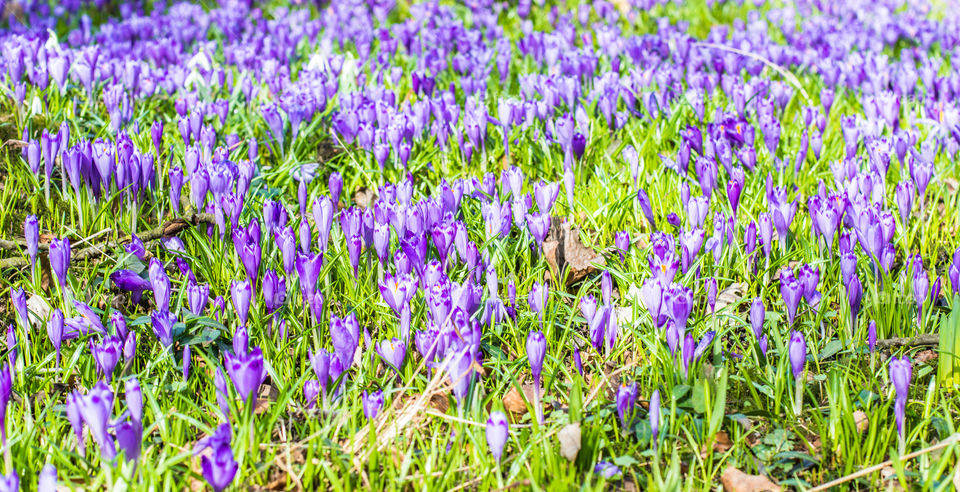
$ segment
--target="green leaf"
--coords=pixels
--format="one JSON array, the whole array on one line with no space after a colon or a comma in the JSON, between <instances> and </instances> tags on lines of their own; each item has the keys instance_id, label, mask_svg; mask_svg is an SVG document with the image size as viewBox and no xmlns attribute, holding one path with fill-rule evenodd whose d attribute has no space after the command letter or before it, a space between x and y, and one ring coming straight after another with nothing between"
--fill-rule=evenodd
<instances>
[{"instance_id":1,"label":"green leaf","mask_svg":"<svg viewBox=\"0 0 960 492\"><path fill-rule=\"evenodd\" d=\"M823 361L835 355L840 352L843 348L843 343L839 340L833 340L828 343L820 353L818 360Z\"/></svg>"}]
</instances>

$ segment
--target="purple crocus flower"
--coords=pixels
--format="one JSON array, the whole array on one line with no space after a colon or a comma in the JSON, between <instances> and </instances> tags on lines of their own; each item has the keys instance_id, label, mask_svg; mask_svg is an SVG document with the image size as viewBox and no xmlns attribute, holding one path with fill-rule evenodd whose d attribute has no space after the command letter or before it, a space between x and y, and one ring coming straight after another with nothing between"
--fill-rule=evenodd
<instances>
[{"instance_id":1,"label":"purple crocus flower","mask_svg":"<svg viewBox=\"0 0 960 492\"><path fill-rule=\"evenodd\" d=\"M129 461L135 461L139 459L142 441L142 429L139 423L128 420L113 425L116 436L116 444L123 453L125 458Z\"/></svg>"},{"instance_id":2,"label":"purple crocus flower","mask_svg":"<svg viewBox=\"0 0 960 492\"><path fill-rule=\"evenodd\" d=\"M383 406L384 402L383 394L381 390L376 390L371 392L363 391L362 396L362 404L364 416L369 420L375 420Z\"/></svg>"},{"instance_id":3,"label":"purple crocus flower","mask_svg":"<svg viewBox=\"0 0 960 492\"><path fill-rule=\"evenodd\" d=\"M666 316L661 316L663 304L664 291L663 284L655 277L647 280L641 287L640 292L640 296L643 304L650 314L652 320L656 326L662 326L663 322Z\"/></svg>"},{"instance_id":4,"label":"purple crocus flower","mask_svg":"<svg viewBox=\"0 0 960 492\"><path fill-rule=\"evenodd\" d=\"M848 300L851 312L851 323L855 326L857 318L859 314L861 306L861 302L863 294L863 288L858 276L854 275L850 282L847 285L847 292Z\"/></svg>"},{"instance_id":5,"label":"purple crocus flower","mask_svg":"<svg viewBox=\"0 0 960 492\"><path fill-rule=\"evenodd\" d=\"M579 348L575 346L573 353L573 358L575 367L582 378L584 375L584 371L580 353Z\"/></svg>"},{"instance_id":6,"label":"purple crocus flower","mask_svg":"<svg viewBox=\"0 0 960 492\"><path fill-rule=\"evenodd\" d=\"M626 231L619 231L615 233L614 242L619 254L622 262L624 260L626 255L629 251L631 244L629 233Z\"/></svg>"},{"instance_id":7,"label":"purple crocus flower","mask_svg":"<svg viewBox=\"0 0 960 492\"><path fill-rule=\"evenodd\" d=\"M929 277L921 264L915 264L913 275L913 291L915 300L917 304L918 316L918 323L922 322L923 310L923 306L929 295L930 287Z\"/></svg>"},{"instance_id":8,"label":"purple crocus flower","mask_svg":"<svg viewBox=\"0 0 960 492\"><path fill-rule=\"evenodd\" d=\"M718 292L718 288L716 278L711 277L705 280L705 287L707 298L707 304L711 313L714 313Z\"/></svg>"},{"instance_id":9,"label":"purple crocus flower","mask_svg":"<svg viewBox=\"0 0 960 492\"><path fill-rule=\"evenodd\" d=\"M664 293L663 302L667 310L666 315L676 323L678 328L683 331L686 328L688 319L692 311L693 305L693 291L678 284L674 284Z\"/></svg>"},{"instance_id":10,"label":"purple crocus flower","mask_svg":"<svg viewBox=\"0 0 960 492\"><path fill-rule=\"evenodd\" d=\"M895 390L895 416L898 434L900 438L902 447L905 433L904 425L905 421L905 410L912 377L912 365L911 361L908 357L904 356L901 358L893 357L889 365L890 379Z\"/></svg>"},{"instance_id":11,"label":"purple crocus flower","mask_svg":"<svg viewBox=\"0 0 960 492\"><path fill-rule=\"evenodd\" d=\"M955 294L960 294L960 248L958 248L953 255L952 262L949 267L948 274L952 288Z\"/></svg>"},{"instance_id":12,"label":"purple crocus flower","mask_svg":"<svg viewBox=\"0 0 960 492\"><path fill-rule=\"evenodd\" d=\"M171 284L163 265L158 259L152 258L149 265L149 277L153 292L156 306L158 311L169 311L171 291Z\"/></svg>"},{"instance_id":13,"label":"purple crocus flower","mask_svg":"<svg viewBox=\"0 0 960 492\"><path fill-rule=\"evenodd\" d=\"M0 438L3 445L6 446L6 410L12 394L12 384L13 374L11 364L7 363L0 370Z\"/></svg>"},{"instance_id":14,"label":"purple crocus flower","mask_svg":"<svg viewBox=\"0 0 960 492\"><path fill-rule=\"evenodd\" d=\"M652 229L656 230L656 222L649 197L644 189L639 189L637 193L637 199L642 212L647 220L650 224Z\"/></svg>"},{"instance_id":15,"label":"purple crocus flower","mask_svg":"<svg viewBox=\"0 0 960 492\"><path fill-rule=\"evenodd\" d=\"M742 168L738 167L732 168L730 173L731 175L726 187L727 189L727 195L731 208L734 219L735 220L737 216L737 212L740 201L740 197L744 186L745 177Z\"/></svg>"},{"instance_id":16,"label":"purple crocus flower","mask_svg":"<svg viewBox=\"0 0 960 492\"><path fill-rule=\"evenodd\" d=\"M252 289L249 281L243 280L241 281L233 281L231 284L231 298L239 320L242 326L246 326L250 309L252 296Z\"/></svg>"},{"instance_id":17,"label":"purple crocus flower","mask_svg":"<svg viewBox=\"0 0 960 492\"><path fill-rule=\"evenodd\" d=\"M24 333L29 333L30 329L30 324L26 296L24 290L18 287L19 288L11 288L11 301L15 311L18 324L24 329Z\"/></svg>"},{"instance_id":18,"label":"purple crocus flower","mask_svg":"<svg viewBox=\"0 0 960 492\"><path fill-rule=\"evenodd\" d=\"M154 310L151 314L152 327L155 335L163 346L168 349L171 347L173 342L172 335L173 326L177 321L176 316L169 312L165 311L158 311Z\"/></svg>"},{"instance_id":19,"label":"purple crocus flower","mask_svg":"<svg viewBox=\"0 0 960 492\"><path fill-rule=\"evenodd\" d=\"M611 479L620 475L621 471L619 467L612 463L605 461L599 461L594 468L593 473L605 479Z\"/></svg>"},{"instance_id":20,"label":"purple crocus flower","mask_svg":"<svg viewBox=\"0 0 960 492\"><path fill-rule=\"evenodd\" d=\"M182 376L185 381L189 379L190 368L191 364L191 350L190 345L185 345L182 354Z\"/></svg>"},{"instance_id":21,"label":"purple crocus flower","mask_svg":"<svg viewBox=\"0 0 960 492\"><path fill-rule=\"evenodd\" d=\"M488 447L498 466L499 465L508 436L509 430L509 425L505 414L501 412L495 411L490 414L486 424L486 439Z\"/></svg>"},{"instance_id":22,"label":"purple crocus flower","mask_svg":"<svg viewBox=\"0 0 960 492\"><path fill-rule=\"evenodd\" d=\"M795 379L800 379L803 373L806 360L807 350L806 342L802 334L798 331L792 329L790 336L788 351L793 375Z\"/></svg>"},{"instance_id":23,"label":"purple crocus flower","mask_svg":"<svg viewBox=\"0 0 960 492\"><path fill-rule=\"evenodd\" d=\"M233 480L238 469L238 465L234 458L233 451L228 441L215 447L211 456L201 456L201 466L204 479L211 485L215 492L220 492L227 488Z\"/></svg>"},{"instance_id":24,"label":"purple crocus flower","mask_svg":"<svg viewBox=\"0 0 960 492\"><path fill-rule=\"evenodd\" d=\"M788 319L788 325L792 326L794 322L799 304L803 297L804 292L804 288L800 281L796 279L792 272L787 268L780 273L781 287L781 294L787 309Z\"/></svg>"},{"instance_id":25,"label":"purple crocus flower","mask_svg":"<svg viewBox=\"0 0 960 492\"><path fill-rule=\"evenodd\" d=\"M329 328L333 345L338 358L342 364L342 368L348 368L353 364L355 352L359 346L360 336L359 325L353 312L349 315L342 318L332 315L330 317L330 324Z\"/></svg>"},{"instance_id":26,"label":"purple crocus flower","mask_svg":"<svg viewBox=\"0 0 960 492\"><path fill-rule=\"evenodd\" d=\"M95 344L91 341L90 346L92 352L99 371L108 383L112 380L112 374L119 360L121 354L122 344L121 339L116 336L106 336L99 345Z\"/></svg>"},{"instance_id":27,"label":"purple crocus flower","mask_svg":"<svg viewBox=\"0 0 960 492\"><path fill-rule=\"evenodd\" d=\"M108 426L115 396L105 382L100 381L96 386L90 389L86 395L75 393L76 411L82 420L90 430L93 437L99 446L103 459L112 460L116 455L115 442L108 432Z\"/></svg>"},{"instance_id":28,"label":"purple crocus flower","mask_svg":"<svg viewBox=\"0 0 960 492\"><path fill-rule=\"evenodd\" d=\"M534 185L534 198L537 204L539 212L542 214L549 214L559 194L559 183L554 183L536 182Z\"/></svg>"},{"instance_id":29,"label":"purple crocus flower","mask_svg":"<svg viewBox=\"0 0 960 492\"><path fill-rule=\"evenodd\" d=\"M916 192L914 185L912 181L903 181L896 186L894 198L899 211L902 226L906 229L909 225L909 220L913 205Z\"/></svg>"},{"instance_id":30,"label":"purple crocus flower","mask_svg":"<svg viewBox=\"0 0 960 492\"><path fill-rule=\"evenodd\" d=\"M241 399L252 406L256 405L257 392L267 375L263 355L259 347L255 347L250 352L234 354L224 351L224 365Z\"/></svg>"},{"instance_id":31,"label":"purple crocus flower","mask_svg":"<svg viewBox=\"0 0 960 492\"><path fill-rule=\"evenodd\" d=\"M542 331L531 331L528 335L526 342L526 351L533 379L538 421L542 424L543 420L542 410L539 403L539 397L541 380L541 376L546 350L546 340Z\"/></svg>"},{"instance_id":32,"label":"purple crocus flower","mask_svg":"<svg viewBox=\"0 0 960 492\"><path fill-rule=\"evenodd\" d=\"M403 365L405 359L407 347L405 342L396 338L392 338L388 340L382 340L377 345L376 351L381 357L386 362L395 370L399 373Z\"/></svg>"},{"instance_id":33,"label":"purple crocus flower","mask_svg":"<svg viewBox=\"0 0 960 492\"><path fill-rule=\"evenodd\" d=\"M541 245L546 238L549 232L551 221L550 213L542 213L540 214L526 214L526 223L529 231L536 241L538 245Z\"/></svg>"},{"instance_id":34,"label":"purple crocus flower","mask_svg":"<svg viewBox=\"0 0 960 492\"><path fill-rule=\"evenodd\" d=\"M209 294L210 288L208 284L198 285L192 281L188 281L186 291L189 308L191 313L196 316L202 316L207 304L209 300Z\"/></svg>"},{"instance_id":35,"label":"purple crocus flower","mask_svg":"<svg viewBox=\"0 0 960 492\"><path fill-rule=\"evenodd\" d=\"M19 476L15 470L11 470L10 475L0 475L0 490L7 492L18 492L20 485L20 480Z\"/></svg>"},{"instance_id":36,"label":"purple crocus flower","mask_svg":"<svg viewBox=\"0 0 960 492\"><path fill-rule=\"evenodd\" d=\"M56 364L58 368L61 360L61 347L64 336L64 316L61 310L58 308L52 311L50 318L47 324L47 333L50 340L56 351Z\"/></svg>"},{"instance_id":37,"label":"purple crocus flower","mask_svg":"<svg viewBox=\"0 0 960 492\"><path fill-rule=\"evenodd\" d=\"M769 258L772 250L772 245L773 223L770 214L766 213L760 213L758 221L758 230L765 257Z\"/></svg>"},{"instance_id":38,"label":"purple crocus flower","mask_svg":"<svg viewBox=\"0 0 960 492\"><path fill-rule=\"evenodd\" d=\"M872 354L875 352L877 339L877 335L876 322L873 320L871 320L868 326L868 334L867 339L869 352Z\"/></svg>"},{"instance_id":39,"label":"purple crocus flower","mask_svg":"<svg viewBox=\"0 0 960 492\"><path fill-rule=\"evenodd\" d=\"M761 298L757 297L752 302L749 315L752 329L755 336L758 340L762 336L765 317L765 308Z\"/></svg>"},{"instance_id":40,"label":"purple crocus flower","mask_svg":"<svg viewBox=\"0 0 960 492\"><path fill-rule=\"evenodd\" d=\"M616 405L618 417L621 423L622 428L626 430L636 402L637 396L637 384L634 382L629 384L625 383L621 383L616 394Z\"/></svg>"},{"instance_id":41,"label":"purple crocus flower","mask_svg":"<svg viewBox=\"0 0 960 492\"><path fill-rule=\"evenodd\" d=\"M694 361L695 343L693 336L689 333L687 333L683 340L683 343L681 349L681 359L684 378L687 378L689 374L689 366Z\"/></svg>"},{"instance_id":42,"label":"purple crocus flower","mask_svg":"<svg viewBox=\"0 0 960 492\"><path fill-rule=\"evenodd\" d=\"M24 234L27 246L28 254L30 259L31 267L35 266L39 245L39 224L36 215L31 215L27 216L24 222Z\"/></svg>"},{"instance_id":43,"label":"purple crocus flower","mask_svg":"<svg viewBox=\"0 0 960 492\"><path fill-rule=\"evenodd\" d=\"M68 237L61 239L53 239L50 244L49 251L49 257L51 268L54 272L62 289L66 289L67 284L66 282L68 269L70 264L71 250L70 241Z\"/></svg>"},{"instance_id":44,"label":"purple crocus flower","mask_svg":"<svg viewBox=\"0 0 960 492\"><path fill-rule=\"evenodd\" d=\"M528 300L531 310L538 314L538 318L542 324L546 303L549 296L549 285L545 282L542 283L534 281L532 285Z\"/></svg>"}]
</instances>

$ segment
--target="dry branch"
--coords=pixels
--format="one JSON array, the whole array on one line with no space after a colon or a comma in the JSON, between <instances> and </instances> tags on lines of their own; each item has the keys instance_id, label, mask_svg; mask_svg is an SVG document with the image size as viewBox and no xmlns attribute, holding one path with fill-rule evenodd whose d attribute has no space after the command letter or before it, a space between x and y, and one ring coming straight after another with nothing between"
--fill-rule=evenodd
<instances>
[{"instance_id":1,"label":"dry branch","mask_svg":"<svg viewBox=\"0 0 960 492\"><path fill-rule=\"evenodd\" d=\"M195 213L187 216L170 220L156 228L144 231L137 235L139 239L145 242L174 236L191 227L201 224L211 224L215 222L215 215L204 213ZM132 236L126 236L119 240L100 243L75 251L71 255L71 261L76 262L101 256L107 251L128 243L132 240ZM29 258L10 258L0 259L0 270L24 268L29 266ZM19 238L12 240L0 240L0 250L21 251L27 247L24 238ZM49 251L49 243L41 243L37 245L39 251L44 252Z\"/></svg>"}]
</instances>

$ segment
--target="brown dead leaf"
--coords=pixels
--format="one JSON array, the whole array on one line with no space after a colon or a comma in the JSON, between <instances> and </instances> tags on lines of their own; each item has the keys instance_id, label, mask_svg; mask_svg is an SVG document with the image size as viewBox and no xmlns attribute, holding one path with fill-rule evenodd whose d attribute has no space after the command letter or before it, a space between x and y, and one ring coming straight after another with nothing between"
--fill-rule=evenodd
<instances>
[{"instance_id":1,"label":"brown dead leaf","mask_svg":"<svg viewBox=\"0 0 960 492\"><path fill-rule=\"evenodd\" d=\"M869 427L869 422L867 414L861 410L857 410L853 412L853 416L856 428L858 432L862 432L866 431Z\"/></svg>"},{"instance_id":2,"label":"brown dead leaf","mask_svg":"<svg viewBox=\"0 0 960 492\"><path fill-rule=\"evenodd\" d=\"M42 297L32 293L27 300L28 313L33 315L32 323L44 323L50 315L51 308L48 302Z\"/></svg>"},{"instance_id":3,"label":"brown dead leaf","mask_svg":"<svg viewBox=\"0 0 960 492\"><path fill-rule=\"evenodd\" d=\"M925 350L918 353L917 354L914 360L919 363L926 363L937 359L938 355L935 351L931 350Z\"/></svg>"},{"instance_id":4,"label":"brown dead leaf","mask_svg":"<svg viewBox=\"0 0 960 492\"><path fill-rule=\"evenodd\" d=\"M761 475L750 475L745 473L734 467L730 466L725 469L721 477L721 481L726 492L780 492L781 488L766 477Z\"/></svg>"},{"instance_id":5,"label":"brown dead leaf","mask_svg":"<svg viewBox=\"0 0 960 492\"><path fill-rule=\"evenodd\" d=\"M717 296L715 307L715 311L718 311L727 306L735 304L743 299L743 294L747 288L747 283L734 283L721 291Z\"/></svg>"},{"instance_id":6,"label":"brown dead leaf","mask_svg":"<svg viewBox=\"0 0 960 492\"><path fill-rule=\"evenodd\" d=\"M42 290L47 291L51 288L53 275L50 266L48 254L38 254L38 260L41 276L40 286Z\"/></svg>"},{"instance_id":7,"label":"brown dead leaf","mask_svg":"<svg viewBox=\"0 0 960 492\"><path fill-rule=\"evenodd\" d=\"M713 447L714 451L722 453L728 450L733 447L734 443L730 439L728 433L722 430L717 433L714 442Z\"/></svg>"},{"instance_id":8,"label":"brown dead leaf","mask_svg":"<svg viewBox=\"0 0 960 492\"><path fill-rule=\"evenodd\" d=\"M362 187L355 192L352 198L354 203L363 209L367 209L376 201L377 197L376 190L365 188L367 187Z\"/></svg>"},{"instance_id":9,"label":"brown dead leaf","mask_svg":"<svg viewBox=\"0 0 960 492\"><path fill-rule=\"evenodd\" d=\"M275 402L279 395L279 391L271 385L265 384L260 387L254 411L255 414L261 414L268 411L273 402Z\"/></svg>"},{"instance_id":10,"label":"brown dead leaf","mask_svg":"<svg viewBox=\"0 0 960 492\"><path fill-rule=\"evenodd\" d=\"M556 279L562 278L566 269L565 286L570 286L582 280L588 275L598 270L596 265L602 265L604 261L603 256L584 246L579 237L579 228L560 218L554 218L549 234L543 245L544 256L550 268L550 275Z\"/></svg>"},{"instance_id":11,"label":"brown dead leaf","mask_svg":"<svg viewBox=\"0 0 960 492\"><path fill-rule=\"evenodd\" d=\"M534 386L531 382L522 386L523 392L522 396L515 386L511 386L510 390L505 395L503 399L503 403L506 410L515 413L523 413L527 412L527 407L524 396L532 405L534 401ZM542 391L541 393L541 399L543 396Z\"/></svg>"},{"instance_id":12,"label":"brown dead leaf","mask_svg":"<svg viewBox=\"0 0 960 492\"><path fill-rule=\"evenodd\" d=\"M701 448L700 453L701 458L705 458L710 454L711 450L720 453L726 452L728 450L734 445L726 431L721 430L716 435L712 443L712 447L709 443L705 443Z\"/></svg>"},{"instance_id":13,"label":"brown dead leaf","mask_svg":"<svg viewBox=\"0 0 960 492\"><path fill-rule=\"evenodd\" d=\"M581 431L579 421L566 425L558 434L558 438L560 443L560 454L571 462L575 460L581 447Z\"/></svg>"}]
</instances>

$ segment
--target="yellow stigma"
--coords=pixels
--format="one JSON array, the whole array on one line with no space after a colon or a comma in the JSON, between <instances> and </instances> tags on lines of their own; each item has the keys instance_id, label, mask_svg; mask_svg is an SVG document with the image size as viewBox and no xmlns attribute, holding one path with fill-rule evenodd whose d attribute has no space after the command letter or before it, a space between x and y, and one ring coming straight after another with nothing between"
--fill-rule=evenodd
<instances>
[{"instance_id":1,"label":"yellow stigma","mask_svg":"<svg viewBox=\"0 0 960 492\"><path fill-rule=\"evenodd\" d=\"M741 124L738 123L736 126L736 130L738 134L742 134L742 128Z\"/></svg>"},{"instance_id":2,"label":"yellow stigma","mask_svg":"<svg viewBox=\"0 0 960 492\"><path fill-rule=\"evenodd\" d=\"M661 264L660 266L662 273L665 273L666 269L666 265L665 264Z\"/></svg>"}]
</instances>

